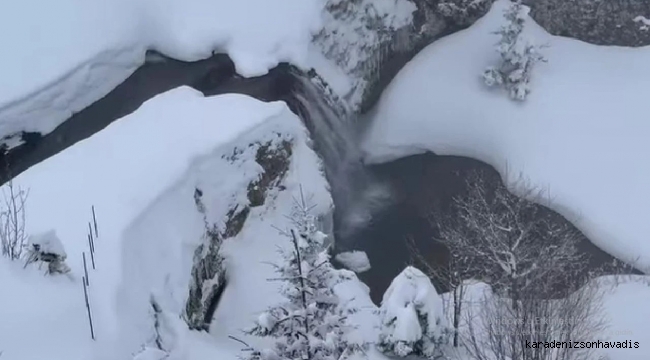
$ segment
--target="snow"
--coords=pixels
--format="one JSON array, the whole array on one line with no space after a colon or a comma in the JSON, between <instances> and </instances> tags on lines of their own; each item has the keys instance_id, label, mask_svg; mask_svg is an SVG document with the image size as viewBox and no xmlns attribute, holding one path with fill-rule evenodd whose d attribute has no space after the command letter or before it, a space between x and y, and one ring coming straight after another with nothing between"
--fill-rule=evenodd
<instances>
[{"instance_id":1,"label":"snow","mask_svg":"<svg viewBox=\"0 0 650 360\"><path fill-rule=\"evenodd\" d=\"M181 87L157 96L144 104L135 112L115 122L102 131L35 166L15 178L15 184L30 189L27 211L27 233L36 234L54 229L68 252L73 281L65 277L43 277L41 273L22 269L21 264L7 264L1 259L0 281L3 285L3 305L0 309L3 359L39 360L47 358L88 360L103 354L109 357L116 352L110 340L116 337L124 325L120 322L117 291L124 278L139 278L138 270L153 272L156 268L145 268L145 260L131 259L139 266L134 270L121 264L124 246L130 244L127 229L158 196L176 182L195 158L208 154L221 144L271 118L285 116L297 121L283 102L264 103L243 95L228 95L206 98L200 93L187 87ZM97 270L90 271L89 295L98 343L93 347L89 336L87 318L80 279L83 272L81 252L86 250L88 223L92 218L91 205L96 208L99 236L95 241ZM191 240L168 219L157 219L158 229L163 229L178 242ZM191 212L175 214L179 221L192 219ZM159 264L172 268L175 262L157 258ZM29 341L35 337L42 339L39 346L30 346ZM178 201L178 207L182 209L183 201ZM193 202L191 194L186 202Z\"/></svg>"},{"instance_id":2,"label":"snow","mask_svg":"<svg viewBox=\"0 0 650 360\"><path fill-rule=\"evenodd\" d=\"M168 354L161 350L156 348L152 348L146 347L148 348L143 349L143 351L137 354L133 359L134 360L163 360L167 358Z\"/></svg>"},{"instance_id":3,"label":"snow","mask_svg":"<svg viewBox=\"0 0 650 360\"><path fill-rule=\"evenodd\" d=\"M347 252L340 253L335 256L335 260L342 264L346 268L355 272L355 273L359 273L367 271L371 269L371 265L367 255L364 251L351 251Z\"/></svg>"},{"instance_id":4,"label":"snow","mask_svg":"<svg viewBox=\"0 0 650 360\"><path fill-rule=\"evenodd\" d=\"M378 65L377 59L382 56L381 47L394 40L390 37L398 30L412 24L413 13L417 8L413 1L403 0L368 0L354 1L328 0L325 6L327 10L322 12L322 28L315 38L309 53L309 63L327 82L338 96L345 99L352 108L356 109L361 102L367 83L368 78L372 78Z\"/></svg>"},{"instance_id":5,"label":"snow","mask_svg":"<svg viewBox=\"0 0 650 360\"><path fill-rule=\"evenodd\" d=\"M397 344L402 342L410 345L425 338L442 336L442 331L444 317L442 300L433 286L428 276L412 266L408 266L393 280L383 296L381 306L379 310L382 323L380 342L388 344ZM426 318L427 329L423 329L419 319L420 315ZM424 340L426 349L428 341ZM404 356L409 353L399 355Z\"/></svg>"},{"instance_id":6,"label":"snow","mask_svg":"<svg viewBox=\"0 0 650 360\"><path fill-rule=\"evenodd\" d=\"M634 18L633 21L640 24L641 25L639 29L645 31L647 31L650 27L650 19L646 18L643 16L639 15Z\"/></svg>"},{"instance_id":7,"label":"snow","mask_svg":"<svg viewBox=\"0 0 650 360\"><path fill-rule=\"evenodd\" d=\"M643 319L650 317L650 309L646 306L650 300L650 288L648 284L649 278L635 276L620 284L611 291L607 292L603 301L606 318L610 325L599 338L603 341L624 341L629 340L640 344L639 349L632 349L616 348L599 350L605 355L609 355L611 360L642 360L647 359L648 350L645 344L650 344L650 331ZM610 277L600 278L601 282L606 283Z\"/></svg>"},{"instance_id":8,"label":"snow","mask_svg":"<svg viewBox=\"0 0 650 360\"><path fill-rule=\"evenodd\" d=\"M0 11L0 47L4 50L0 61L0 138L23 130L47 133L73 114L101 98L123 81L144 62L146 49L156 50L180 60L193 61L209 57L215 52L227 52L234 61L238 72L244 76L262 75L280 62L287 61L305 67L312 34L320 30L323 5L322 0L280 0L276 1L254 0L229 1L225 0L114 0L62 0L55 3L35 0L14 2Z\"/></svg>"},{"instance_id":9,"label":"snow","mask_svg":"<svg viewBox=\"0 0 650 360\"><path fill-rule=\"evenodd\" d=\"M43 233L31 235L28 240L28 244L33 246L36 245L40 248L38 250L42 253L59 255L61 258L65 259L67 255L64 249L64 247L57 235L55 230L50 230Z\"/></svg>"},{"instance_id":10,"label":"snow","mask_svg":"<svg viewBox=\"0 0 650 360\"><path fill-rule=\"evenodd\" d=\"M650 268L650 243L646 238L650 228L647 216L650 211L650 142L650 124L645 119L650 83L650 48L601 47L562 37L551 36L529 19L524 32L538 43L551 45L544 51L549 63L540 63L533 71L531 85L532 91L524 104L513 103L503 91L487 89L479 80L482 68L499 60L494 46L498 39L492 32L502 24L502 13L508 2L498 0L486 16L467 29L437 41L418 54L399 74L383 95L362 145L368 163L382 162L431 150L440 155L467 156L481 160L495 167L504 178L509 174L516 179L520 174L534 186L548 190L553 208L575 224L600 248L622 259L637 260L640 268Z\"/></svg>"}]
</instances>

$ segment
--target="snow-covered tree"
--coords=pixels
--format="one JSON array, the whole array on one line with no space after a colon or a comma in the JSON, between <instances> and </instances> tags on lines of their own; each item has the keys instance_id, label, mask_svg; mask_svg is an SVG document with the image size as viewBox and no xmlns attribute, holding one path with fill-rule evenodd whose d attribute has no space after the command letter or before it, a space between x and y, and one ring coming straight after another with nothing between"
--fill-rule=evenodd
<instances>
[{"instance_id":1,"label":"snow-covered tree","mask_svg":"<svg viewBox=\"0 0 650 360\"><path fill-rule=\"evenodd\" d=\"M347 322L347 317L357 310L342 304L333 289L336 284L349 279L354 274L346 270L335 270L329 261L327 236L318 230L317 219L310 211L312 207L307 206L302 196L300 201L296 201L290 216L293 228L282 232L291 241L290 248L279 248L284 261L274 267L279 276L275 280L284 282L281 292L287 302L272 307L260 315L254 327L246 332L251 335L275 338L274 344L271 348L259 349L250 349L245 359L250 360L345 360L351 355L362 350L364 345L350 341L349 333L355 328Z\"/></svg>"},{"instance_id":2,"label":"snow-covered tree","mask_svg":"<svg viewBox=\"0 0 650 360\"><path fill-rule=\"evenodd\" d=\"M502 86L508 91L511 98L521 101L525 100L530 91L530 80L532 71L536 63L546 60L540 52L540 47L535 45L523 35L524 26L530 9L519 0L508 7L504 14L506 22L496 33L501 36L497 46L497 50L501 57L501 64L497 67L488 67L483 74L483 79L486 85L491 87L497 85Z\"/></svg>"},{"instance_id":3,"label":"snow-covered tree","mask_svg":"<svg viewBox=\"0 0 650 360\"><path fill-rule=\"evenodd\" d=\"M377 346L383 353L393 356L405 357L411 354L428 358L434 358L442 354L440 346L447 342L449 331L443 313L442 300L436 291L427 275L416 268L409 266L402 271L392 282L383 297L379 312L381 320L379 339Z\"/></svg>"}]
</instances>

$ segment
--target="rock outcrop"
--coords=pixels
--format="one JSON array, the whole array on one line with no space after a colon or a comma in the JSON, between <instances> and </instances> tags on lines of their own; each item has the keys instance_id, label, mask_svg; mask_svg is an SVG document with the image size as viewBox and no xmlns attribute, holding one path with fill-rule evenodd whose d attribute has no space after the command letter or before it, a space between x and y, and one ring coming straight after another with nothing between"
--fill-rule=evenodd
<instances>
[{"instance_id":1,"label":"rock outcrop","mask_svg":"<svg viewBox=\"0 0 650 360\"><path fill-rule=\"evenodd\" d=\"M223 257L220 252L223 241L237 236L243 228L252 208L263 206L273 189L282 190L281 183L289 168L292 152L292 139L285 134L275 132L270 135L270 140L254 142L243 148L235 147L229 155L223 155L220 160L237 167L255 162L258 171L243 188L246 192L246 202L234 203L228 206L222 219L214 219L207 208L223 206L212 199L205 203L203 190L196 188L194 198L197 209L203 216L205 228L204 241L195 251L188 298L185 311L186 322L191 329L208 331L210 324L220 298L227 284L227 274ZM234 188L235 193L242 188Z\"/></svg>"}]
</instances>

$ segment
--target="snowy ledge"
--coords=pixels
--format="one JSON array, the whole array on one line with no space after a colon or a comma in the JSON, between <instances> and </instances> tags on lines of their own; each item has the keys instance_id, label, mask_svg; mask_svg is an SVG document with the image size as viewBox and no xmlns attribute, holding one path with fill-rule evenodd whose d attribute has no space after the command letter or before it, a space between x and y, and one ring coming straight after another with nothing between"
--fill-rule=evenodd
<instances>
[{"instance_id":1,"label":"snowy ledge","mask_svg":"<svg viewBox=\"0 0 650 360\"><path fill-rule=\"evenodd\" d=\"M12 295L2 299L12 305L0 308L0 325L5 355L9 357L42 359L50 357L85 360L94 358L94 353L116 354L110 342L124 326L116 315L118 292L123 277L134 280L158 271L143 257L134 263L135 269L121 264L125 254L125 230L146 214L150 205L176 183L181 181L194 161L244 133L249 132L272 119L286 126L302 129L299 119L281 102L265 103L244 95L225 95L206 98L199 92L186 87L181 87L159 95L143 104L137 111L113 123L99 133L32 167L17 177L14 183L30 191L26 211L26 232L31 235L54 229L66 249L73 279L43 277L42 272L1 261L0 281ZM182 210L170 218L156 217L157 228L178 241L193 243L192 252L201 236L193 237L177 224L197 224L196 231L204 231L199 215L194 207L191 187L186 198L184 191L176 196L174 210ZM97 210L99 237L95 240L97 270L90 272L90 299L98 344L92 347L81 289L82 264L81 253L88 250L87 231L92 218L91 206ZM158 257L155 262L176 270L173 264L182 267L186 263L169 261L176 253L163 253L167 258ZM153 250L162 243L164 237L149 237L147 233L141 233L138 241L153 241ZM42 340L39 346L27 346L23 341L37 337ZM16 318L24 299L28 299L29 309ZM14 319L22 324L39 324L35 327L18 325Z\"/></svg>"},{"instance_id":2,"label":"snowy ledge","mask_svg":"<svg viewBox=\"0 0 650 360\"><path fill-rule=\"evenodd\" d=\"M234 60L238 73L244 76L261 76L284 60L299 66L306 65L309 45L313 34L320 30L323 5L320 0L280 0L272 2L261 0L219 1L195 0L144 0L140 1L116 0L108 2L101 0L64 0L53 3L34 0L14 2L0 13L0 42L3 52L0 62L0 138L23 130L47 133L78 111L104 96L134 72L145 60L145 50L155 50L178 60L193 61L207 58L216 52L226 53Z\"/></svg>"},{"instance_id":3,"label":"snowy ledge","mask_svg":"<svg viewBox=\"0 0 650 360\"><path fill-rule=\"evenodd\" d=\"M490 33L500 26L506 1L498 1L487 15L467 30L449 36L429 46L404 68L383 95L363 146L369 162L382 162L431 150L437 154L466 156L482 160L495 167L503 175L517 176L521 173L533 185L549 190L553 208L573 222L599 247L617 257L631 261L638 260L638 267L650 268L650 243L647 239L650 228L647 218L650 212L650 124L645 117L650 86L650 48L600 47L569 39L551 36L528 18L527 30L537 43L551 45L544 52L550 62L538 65L533 74L532 92L525 103L514 103L500 90L490 91L481 84L480 74L486 67L498 63L494 45L498 39Z\"/></svg>"}]
</instances>

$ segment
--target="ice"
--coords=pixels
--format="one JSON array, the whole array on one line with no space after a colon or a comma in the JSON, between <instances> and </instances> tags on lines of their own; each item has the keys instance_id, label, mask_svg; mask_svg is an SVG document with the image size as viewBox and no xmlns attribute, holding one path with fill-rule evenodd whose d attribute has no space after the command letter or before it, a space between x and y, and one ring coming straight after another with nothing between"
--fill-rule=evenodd
<instances>
[{"instance_id":1,"label":"ice","mask_svg":"<svg viewBox=\"0 0 650 360\"><path fill-rule=\"evenodd\" d=\"M497 1L487 15L468 29L441 39L424 50L401 71L382 97L363 145L367 162L380 162L427 151L442 155L469 156L486 162L496 168L509 183L520 174L534 186L548 190L553 208L575 224L599 247L615 256L630 261L645 269L650 267L650 243L647 238L650 228L647 215L650 210L650 123L646 121L647 101L650 91L650 48L630 48L597 46L562 37L551 36L529 19L526 31L540 44L549 44L545 51L548 63L539 63L532 73L532 91L524 104L513 103L503 91L487 89L480 81L479 74L485 66L495 63L498 56L493 48L498 38L491 33L500 26L507 1Z\"/></svg>"},{"instance_id":2,"label":"ice","mask_svg":"<svg viewBox=\"0 0 650 360\"><path fill-rule=\"evenodd\" d=\"M337 254L335 260L342 264L348 269L358 273L364 272L370 270L371 266L367 254L363 251L350 251Z\"/></svg>"}]
</instances>

